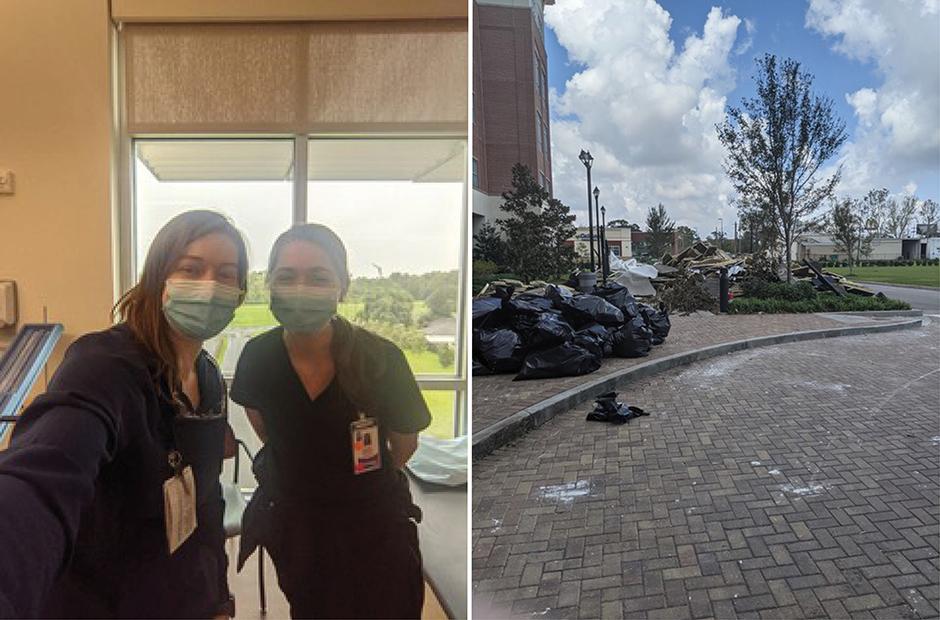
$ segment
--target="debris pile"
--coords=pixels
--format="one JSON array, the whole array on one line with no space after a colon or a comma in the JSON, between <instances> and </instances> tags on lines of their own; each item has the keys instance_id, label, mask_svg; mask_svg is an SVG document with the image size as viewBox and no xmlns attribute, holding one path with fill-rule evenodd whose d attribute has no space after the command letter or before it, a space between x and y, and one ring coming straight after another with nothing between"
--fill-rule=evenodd
<instances>
[{"instance_id":1,"label":"debris pile","mask_svg":"<svg viewBox=\"0 0 940 620\"><path fill-rule=\"evenodd\" d=\"M638 302L625 286L615 281L595 287L592 294L580 294L565 285L531 286L519 294L512 286L497 285L487 288L493 295L475 298L472 305L473 340L473 375L516 372L515 380L584 375L597 370L605 357L644 357L668 336L671 325L666 311Z\"/></svg>"}]
</instances>

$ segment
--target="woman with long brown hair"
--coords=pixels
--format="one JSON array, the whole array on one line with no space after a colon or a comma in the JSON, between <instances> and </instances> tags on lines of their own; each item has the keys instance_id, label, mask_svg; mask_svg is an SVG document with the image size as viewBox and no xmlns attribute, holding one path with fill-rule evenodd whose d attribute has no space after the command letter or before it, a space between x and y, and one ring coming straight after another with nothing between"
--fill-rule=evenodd
<instances>
[{"instance_id":1,"label":"woman with long brown hair","mask_svg":"<svg viewBox=\"0 0 940 620\"><path fill-rule=\"evenodd\" d=\"M9 449L0 455L0 617L158 617L169 618L228 617L235 614L227 583L220 476L227 425L226 391L217 365L202 348L203 342L219 333L230 322L247 286L247 251L240 232L222 215L209 211L190 211L174 218L154 237L139 282L122 297L114 309L124 321L109 329L81 337L70 346L46 393L36 398L16 426Z\"/></svg>"},{"instance_id":2,"label":"woman with long brown hair","mask_svg":"<svg viewBox=\"0 0 940 620\"><path fill-rule=\"evenodd\" d=\"M350 287L345 248L339 238L325 226L310 224L293 227L278 238L271 252L268 273L273 315L282 325L248 342L240 357L232 387L232 399L246 407L251 423L265 444L254 464L260 484L243 520L241 563L257 543L267 547L276 568L280 587L288 599L293 618L419 618L423 605L424 585L415 524L421 513L413 503L402 468L417 446L417 433L430 423L429 411L401 350L391 342L347 322L336 313L338 305Z\"/></svg>"}]
</instances>

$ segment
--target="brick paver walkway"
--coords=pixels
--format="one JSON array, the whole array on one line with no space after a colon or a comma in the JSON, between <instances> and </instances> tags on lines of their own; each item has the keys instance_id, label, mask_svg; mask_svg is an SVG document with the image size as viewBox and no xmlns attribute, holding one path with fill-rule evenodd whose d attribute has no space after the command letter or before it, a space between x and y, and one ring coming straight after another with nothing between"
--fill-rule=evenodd
<instances>
[{"instance_id":1,"label":"brick paver walkway","mask_svg":"<svg viewBox=\"0 0 940 620\"><path fill-rule=\"evenodd\" d=\"M709 315L671 316L672 329L664 344L654 347L649 357L629 359L607 358L598 371L583 376L513 382L514 374L473 377L473 431L476 432L527 407L586 382L647 361L711 345L750 338L791 332L815 330L846 326L823 316L802 314L798 315ZM897 321L897 316L882 320Z\"/></svg>"},{"instance_id":2,"label":"brick paver walkway","mask_svg":"<svg viewBox=\"0 0 940 620\"><path fill-rule=\"evenodd\" d=\"M583 420L590 405L560 415L516 442L473 464L472 578L474 617L735 618L928 618L937 616L940 597L938 565L940 495L940 329L936 317L929 326L915 330L796 343L739 352L658 374L620 393L620 401L647 409L652 415L618 427Z\"/></svg>"}]
</instances>

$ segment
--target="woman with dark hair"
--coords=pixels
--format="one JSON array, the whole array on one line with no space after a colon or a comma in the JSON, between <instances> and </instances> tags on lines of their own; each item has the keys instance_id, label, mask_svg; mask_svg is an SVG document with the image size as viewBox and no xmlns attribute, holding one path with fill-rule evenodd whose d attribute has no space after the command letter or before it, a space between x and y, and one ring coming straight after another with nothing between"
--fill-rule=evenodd
<instances>
[{"instance_id":1,"label":"woman with dark hair","mask_svg":"<svg viewBox=\"0 0 940 620\"><path fill-rule=\"evenodd\" d=\"M241 354L232 387L232 398L245 407L252 425L265 445L255 464L260 486L245 515L240 563L259 542L269 550L293 618L420 618L425 589L415 524L421 513L413 503L402 468L417 446L417 433L430 423L430 414L401 349L390 342L342 319L336 309L350 288L345 249L339 238L325 226L309 224L294 227L281 235L273 245L268 272L272 311L281 326L251 340Z\"/></svg>"},{"instance_id":2,"label":"woman with dark hair","mask_svg":"<svg viewBox=\"0 0 940 620\"><path fill-rule=\"evenodd\" d=\"M70 346L47 391L26 408L14 432L10 447L0 455L0 617L116 618L121 617L205 618L235 615L228 585L219 478L227 429L226 391L217 365L202 349L202 343L223 330L243 298L247 283L247 251L241 235L223 215L208 211L191 211L175 217L156 235L146 259L140 281L120 299L114 310L124 321L108 330L83 336Z\"/></svg>"}]
</instances>

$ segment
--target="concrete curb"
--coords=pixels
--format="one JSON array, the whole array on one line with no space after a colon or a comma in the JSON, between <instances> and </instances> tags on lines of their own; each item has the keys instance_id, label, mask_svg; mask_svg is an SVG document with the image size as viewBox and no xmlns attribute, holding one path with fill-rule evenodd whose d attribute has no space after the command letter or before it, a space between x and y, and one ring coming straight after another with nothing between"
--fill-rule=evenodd
<instances>
[{"instance_id":1,"label":"concrete curb","mask_svg":"<svg viewBox=\"0 0 940 620\"><path fill-rule=\"evenodd\" d=\"M556 416L594 398L598 394L615 389L630 381L641 379L660 372L701 360L737 351L794 342L826 338L890 332L916 328L923 322L919 319L883 325L868 325L786 333L729 342L696 349L649 361L588 382L539 402L472 434L472 459L477 460L486 456L495 450L513 441Z\"/></svg>"},{"instance_id":2,"label":"concrete curb","mask_svg":"<svg viewBox=\"0 0 940 620\"><path fill-rule=\"evenodd\" d=\"M852 280L852 281L860 284L867 285L886 286L911 289L922 290L940 291L937 287L934 287L922 285L898 284L886 282L877 282Z\"/></svg>"}]
</instances>

